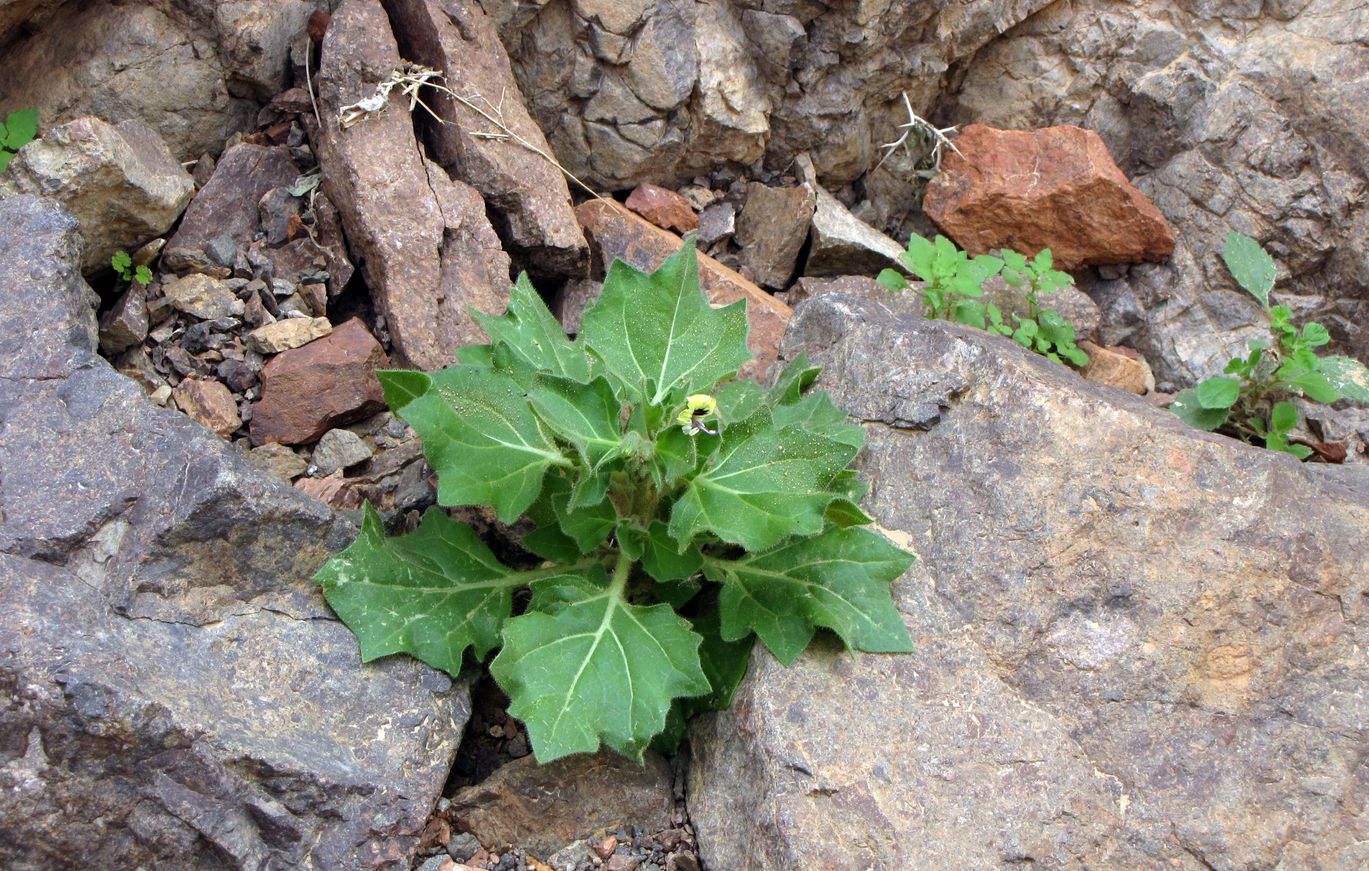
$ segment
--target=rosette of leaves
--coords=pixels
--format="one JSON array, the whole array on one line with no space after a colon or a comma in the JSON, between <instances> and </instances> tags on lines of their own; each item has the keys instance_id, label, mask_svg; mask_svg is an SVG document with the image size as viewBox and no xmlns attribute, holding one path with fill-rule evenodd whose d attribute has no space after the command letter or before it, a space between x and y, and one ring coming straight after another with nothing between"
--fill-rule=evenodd
<instances>
[{"instance_id":1,"label":"rosette of leaves","mask_svg":"<svg viewBox=\"0 0 1369 871\"><path fill-rule=\"evenodd\" d=\"M1269 298L1277 277L1274 259L1255 240L1236 231L1230 231L1221 256L1238 284L1256 299L1269 317L1270 337L1251 340L1245 356L1233 358L1225 367L1224 375L1213 377L1179 393L1169 408L1195 428L1209 431L1220 430L1243 440L1306 459L1313 452L1305 445L1289 442L1289 434L1300 425L1300 414L1291 399L1300 396L1319 403L1331 403L1344 398L1369 404L1369 369L1353 358L1339 355L1320 355L1314 350L1329 343L1330 335L1322 324L1311 322L1299 329L1292 323L1292 312L1286 305L1270 305Z\"/></svg>"},{"instance_id":2,"label":"rosette of leaves","mask_svg":"<svg viewBox=\"0 0 1369 871\"><path fill-rule=\"evenodd\" d=\"M135 267L131 256L128 252L121 250L115 252L111 257L111 267L122 281L130 285L136 283L144 288L151 283L153 276L150 268L146 265L140 264Z\"/></svg>"},{"instance_id":3,"label":"rosette of leaves","mask_svg":"<svg viewBox=\"0 0 1369 871\"><path fill-rule=\"evenodd\" d=\"M848 467L863 445L863 433L813 383L818 371L799 358L767 389L733 377L749 357L744 303L712 308L699 289L697 255L689 243L650 275L615 261L574 342L568 339L527 280L520 277L503 316L477 315L491 342L459 350L458 364L438 372L380 371L388 405L417 431L439 480L439 506L489 505L504 524L526 516L533 526L521 542L536 558L524 566L505 564L467 527L434 508L408 536L386 537L379 515L367 505L359 538L317 573L329 604L359 638L363 660L402 652L456 675L468 650L479 661L498 649L490 672L511 699L510 713L524 721L540 762L607 746L636 759L651 740L675 741L688 714L727 705L746 668L755 637L786 665L802 653L818 626L830 629L852 648L876 652L909 651L912 645L888 590L914 559L873 530L857 501L865 490Z\"/></svg>"},{"instance_id":4,"label":"rosette of leaves","mask_svg":"<svg viewBox=\"0 0 1369 871\"><path fill-rule=\"evenodd\" d=\"M35 108L16 110L8 113L3 123L0 123L0 173L5 170L17 151L36 137L38 125L38 113Z\"/></svg>"}]
</instances>

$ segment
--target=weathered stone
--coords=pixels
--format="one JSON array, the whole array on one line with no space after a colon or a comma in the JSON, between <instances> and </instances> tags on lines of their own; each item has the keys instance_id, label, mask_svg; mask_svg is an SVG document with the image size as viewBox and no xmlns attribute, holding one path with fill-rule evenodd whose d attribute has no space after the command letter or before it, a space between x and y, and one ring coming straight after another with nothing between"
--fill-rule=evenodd
<instances>
[{"instance_id":1,"label":"weathered stone","mask_svg":"<svg viewBox=\"0 0 1369 871\"><path fill-rule=\"evenodd\" d=\"M591 200L576 208L576 213L590 239L601 275L614 259L621 259L642 271L652 271L682 244L678 236L658 228L611 200ZM790 308L712 258L699 254L700 283L705 293L714 305L725 305L740 299L746 299L749 325L748 343L754 359L741 369L742 377L763 378L775 361L779 341L790 314Z\"/></svg>"},{"instance_id":2,"label":"weathered stone","mask_svg":"<svg viewBox=\"0 0 1369 871\"><path fill-rule=\"evenodd\" d=\"M1101 347L1088 340L1079 343L1079 348L1089 355L1089 362L1083 368L1081 374L1088 380L1140 395L1155 388L1154 376L1144 358L1129 349Z\"/></svg>"},{"instance_id":3,"label":"weathered stone","mask_svg":"<svg viewBox=\"0 0 1369 871\"><path fill-rule=\"evenodd\" d=\"M784 289L794 274L799 253L808 234L814 210L815 196L812 188L806 186L778 188L754 182L747 185L745 203L736 223L736 242L742 246L741 261L755 273L758 283L774 289Z\"/></svg>"},{"instance_id":4,"label":"weathered stone","mask_svg":"<svg viewBox=\"0 0 1369 871\"><path fill-rule=\"evenodd\" d=\"M252 449L248 455L249 460L258 468L288 482L305 473L309 465L308 461L286 445L271 443Z\"/></svg>"},{"instance_id":5,"label":"weathered stone","mask_svg":"<svg viewBox=\"0 0 1369 871\"><path fill-rule=\"evenodd\" d=\"M360 508L362 504L361 496L354 486L352 480L345 478L340 469L323 478L304 477L298 479L293 483L296 490L334 509L341 510L348 510Z\"/></svg>"},{"instance_id":6,"label":"weathered stone","mask_svg":"<svg viewBox=\"0 0 1369 871\"><path fill-rule=\"evenodd\" d=\"M455 347L484 338L466 306L489 312L502 312L508 300L510 264L488 222L480 195L469 186L449 178L443 169L422 157L404 99L395 92L386 109L344 130L335 122L337 108L367 96L401 61L385 12L375 3L347 2L338 9L328 28L319 85L319 101L326 120L318 141L325 188L340 213L350 244L364 263L368 283L387 324L399 364L432 371L451 364Z\"/></svg>"},{"instance_id":7,"label":"weathered stone","mask_svg":"<svg viewBox=\"0 0 1369 871\"><path fill-rule=\"evenodd\" d=\"M709 246L722 239L732 236L735 232L736 209L730 202L718 202L706 206L699 214L699 240L702 245Z\"/></svg>"},{"instance_id":8,"label":"weathered stone","mask_svg":"<svg viewBox=\"0 0 1369 871\"><path fill-rule=\"evenodd\" d=\"M548 856L573 841L597 831L631 825L641 832L654 832L669 828L673 805L671 767L657 754L648 751L641 765L608 751L595 754L579 754L540 766L531 755L505 764L480 784L462 789L454 796L448 814L487 847L495 850L508 845L523 846L535 855Z\"/></svg>"},{"instance_id":9,"label":"weathered stone","mask_svg":"<svg viewBox=\"0 0 1369 871\"><path fill-rule=\"evenodd\" d=\"M38 140L21 149L0 178L0 198L27 192L57 199L78 218L86 248L82 266L87 274L108 269L111 255L120 250L130 251L170 229L190 200L194 182L167 149L155 131L140 122L129 120L113 126L95 117L84 117L50 129Z\"/></svg>"},{"instance_id":10,"label":"weathered stone","mask_svg":"<svg viewBox=\"0 0 1369 871\"><path fill-rule=\"evenodd\" d=\"M899 257L903 249L897 242L857 218L835 197L822 188L808 155L802 155L798 161L801 177L815 193L815 204L809 237L810 246L803 272L809 276L834 276L854 274L875 275L884 268L902 268Z\"/></svg>"},{"instance_id":11,"label":"weathered stone","mask_svg":"<svg viewBox=\"0 0 1369 871\"><path fill-rule=\"evenodd\" d=\"M1159 261L1171 255L1175 239L1163 215L1118 169L1101 138L1094 131L1068 126L1049 127L1030 132L1001 130L973 123L956 135L957 150L943 157L941 172L928 184L922 209L951 238L973 255L1008 247L1032 256L1043 247L1052 249L1056 268L1068 271L1086 265Z\"/></svg>"},{"instance_id":12,"label":"weathered stone","mask_svg":"<svg viewBox=\"0 0 1369 871\"><path fill-rule=\"evenodd\" d=\"M372 448L356 434L346 429L332 429L323 435L314 451L313 462L318 477L325 477L333 473L356 465L370 459L373 453Z\"/></svg>"},{"instance_id":13,"label":"weathered stone","mask_svg":"<svg viewBox=\"0 0 1369 871\"><path fill-rule=\"evenodd\" d=\"M806 350L837 405L868 424L864 471L875 484L864 507L921 559L893 590L917 648L908 655L853 655L820 643L787 670L760 652L729 711L701 723L691 738L690 810L706 866L713 869L830 867L836 843L842 868L998 867L1011 863L1109 868L1360 866L1369 821L1340 798L1362 792L1369 663L1364 657L1369 574L1369 478L1352 467L1316 467L1195 430L1140 399L1081 380L1067 369L991 336L950 324L894 314L880 303L826 295L798 307L784 343L786 358Z\"/></svg>"},{"instance_id":14,"label":"weathered stone","mask_svg":"<svg viewBox=\"0 0 1369 871\"><path fill-rule=\"evenodd\" d=\"M577 334L580 328L581 318L586 308L598 297L602 290L602 282L589 279L581 279L568 282L562 287L555 298L552 310L560 321L564 330L571 335Z\"/></svg>"},{"instance_id":15,"label":"weathered stone","mask_svg":"<svg viewBox=\"0 0 1369 871\"><path fill-rule=\"evenodd\" d=\"M447 123L430 127L428 140L437 161L454 177L474 186L500 216L501 230L510 250L541 273L563 276L582 274L587 255L584 238L572 210L565 176L551 161L510 138L476 136L480 132L501 132L477 111L443 93L433 93L433 108ZM528 113L493 22L475 0L386 0L385 4L399 34L404 57L443 71L449 84L460 95L499 120L505 131L548 155L552 153L542 133Z\"/></svg>"},{"instance_id":16,"label":"weathered stone","mask_svg":"<svg viewBox=\"0 0 1369 871\"><path fill-rule=\"evenodd\" d=\"M141 343L147 336L149 325L144 286L133 282L101 319L99 327L99 346L106 355L114 355Z\"/></svg>"},{"instance_id":17,"label":"weathered stone","mask_svg":"<svg viewBox=\"0 0 1369 871\"><path fill-rule=\"evenodd\" d=\"M251 242L259 227L259 201L269 190L292 184L300 173L285 146L264 146L242 143L227 150L221 157L209 182L192 200L178 229L168 242L162 261L165 268L178 272L212 271L219 266L207 250L209 245L226 235L243 249Z\"/></svg>"},{"instance_id":18,"label":"weathered stone","mask_svg":"<svg viewBox=\"0 0 1369 871\"><path fill-rule=\"evenodd\" d=\"M0 610L0 680L7 702L0 710L0 865L15 871L43 871L68 864L70 844L81 844L81 862L104 867L401 869L440 790L469 706L464 690L411 660L362 667L351 632L332 619L310 576L325 557L353 535L349 523L253 468L234 448L178 413L153 406L134 383L113 371L95 355L95 316L81 275L77 220L54 203L22 195L0 203L0 408L5 409L0 451Z\"/></svg>"},{"instance_id":19,"label":"weathered stone","mask_svg":"<svg viewBox=\"0 0 1369 871\"><path fill-rule=\"evenodd\" d=\"M329 334L332 330L332 324L325 318L295 317L287 317L254 329L245 336L246 345L259 353L272 354L302 347Z\"/></svg>"},{"instance_id":20,"label":"weathered stone","mask_svg":"<svg viewBox=\"0 0 1369 871\"><path fill-rule=\"evenodd\" d=\"M1074 326L1077 339L1098 341L1102 317L1098 304L1089 296L1074 286L1066 286L1053 292L1037 294L1038 304L1041 309L1054 310ZM1030 313L1030 308L1022 289L1010 286L999 276L993 276L982 284L983 300L998 306L1007 324L1013 324L1012 316L1028 317ZM910 283L913 289L920 289L923 283L915 281Z\"/></svg>"},{"instance_id":21,"label":"weathered stone","mask_svg":"<svg viewBox=\"0 0 1369 871\"><path fill-rule=\"evenodd\" d=\"M180 410L193 420L222 437L230 436L243 425L233 396L225 385L213 379L185 378L172 390L172 398Z\"/></svg>"},{"instance_id":22,"label":"weathered stone","mask_svg":"<svg viewBox=\"0 0 1369 871\"><path fill-rule=\"evenodd\" d=\"M163 297L177 310L201 319L208 320L226 317L241 317L245 310L245 305L226 284L207 275L195 273L181 278L168 280L161 287Z\"/></svg>"},{"instance_id":23,"label":"weathered stone","mask_svg":"<svg viewBox=\"0 0 1369 871\"><path fill-rule=\"evenodd\" d=\"M701 220L688 201L681 195L671 190L647 183L637 185L624 204L660 228L686 233L699 229Z\"/></svg>"},{"instance_id":24,"label":"weathered stone","mask_svg":"<svg viewBox=\"0 0 1369 871\"><path fill-rule=\"evenodd\" d=\"M250 430L253 444L276 442L289 445L313 442L329 429L373 415L384 408L383 391L373 371L388 364L384 351L359 319L352 319L337 327L327 336L298 349L275 355L261 371L261 399L254 405Z\"/></svg>"}]
</instances>

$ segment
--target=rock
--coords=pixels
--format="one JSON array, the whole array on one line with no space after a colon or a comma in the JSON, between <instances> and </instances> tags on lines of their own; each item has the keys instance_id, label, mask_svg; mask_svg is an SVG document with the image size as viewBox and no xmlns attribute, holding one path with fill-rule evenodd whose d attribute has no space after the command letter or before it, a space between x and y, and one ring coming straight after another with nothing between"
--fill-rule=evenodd
<instances>
[{"instance_id":1,"label":"rock","mask_svg":"<svg viewBox=\"0 0 1369 871\"><path fill-rule=\"evenodd\" d=\"M353 487L353 481L344 477L340 469L323 478L301 477L294 482L295 489L336 510L351 510L360 508L362 504L361 494Z\"/></svg>"},{"instance_id":2,"label":"rock","mask_svg":"<svg viewBox=\"0 0 1369 871\"><path fill-rule=\"evenodd\" d=\"M208 184L194 197L178 229L168 242L162 261L164 268L180 273L202 271L212 273L225 268L210 251L226 234L238 247L246 248L258 230L260 201L270 190L292 184L300 173L285 146L261 146L242 142L225 151L219 160Z\"/></svg>"},{"instance_id":3,"label":"rock","mask_svg":"<svg viewBox=\"0 0 1369 871\"><path fill-rule=\"evenodd\" d=\"M258 468L288 482L305 473L310 463L286 445L272 443L253 448L248 455L249 460Z\"/></svg>"},{"instance_id":4,"label":"rock","mask_svg":"<svg viewBox=\"0 0 1369 871\"><path fill-rule=\"evenodd\" d=\"M603 282L590 279L581 279L568 282L561 288L554 301L552 311L560 321L564 330L570 335L579 333L581 318L584 311L598 297L602 290Z\"/></svg>"},{"instance_id":5,"label":"rock","mask_svg":"<svg viewBox=\"0 0 1369 871\"><path fill-rule=\"evenodd\" d=\"M208 320L227 317L242 317L246 306L224 282L203 274L196 273L180 278L173 278L161 286L163 296L173 308L197 318Z\"/></svg>"},{"instance_id":6,"label":"rock","mask_svg":"<svg viewBox=\"0 0 1369 871\"><path fill-rule=\"evenodd\" d=\"M810 247L803 271L806 276L835 276L853 274L875 275L884 268L903 269L900 259L904 247L859 219L836 198L822 188L809 158L804 154L798 161L801 177L815 193L815 204L809 237Z\"/></svg>"},{"instance_id":7,"label":"rock","mask_svg":"<svg viewBox=\"0 0 1369 871\"><path fill-rule=\"evenodd\" d=\"M361 666L354 636L333 619L310 577L324 559L353 535L351 524L252 467L236 449L180 414L151 404L137 385L110 369L95 353L95 317L81 273L77 220L52 201L20 195L0 203L0 406L6 410L0 450L0 569L7 581L0 590L0 684L8 689L0 717L5 763L0 770L0 865L15 871L39 871L63 864L60 845L81 844L82 862L106 868L403 868L440 789L470 706L465 690L411 660Z\"/></svg>"},{"instance_id":8,"label":"rock","mask_svg":"<svg viewBox=\"0 0 1369 871\"><path fill-rule=\"evenodd\" d=\"M500 217L501 229L510 251L541 273L558 276L583 274L588 249L572 210L564 174L545 156L553 153L539 128L529 115L493 22L475 0L387 0L386 7L400 36L404 57L445 72L448 87L480 108L483 114L441 92L432 94L434 111L448 123L430 127L428 139L436 160L453 177L475 187ZM496 117L504 128L543 155L507 137L489 138L473 135L479 132L500 132L485 115Z\"/></svg>"},{"instance_id":9,"label":"rock","mask_svg":"<svg viewBox=\"0 0 1369 871\"><path fill-rule=\"evenodd\" d=\"M1084 339L1078 346L1089 355L1089 362L1080 373L1088 380L1140 395L1147 393L1155 387L1154 377L1146 361L1132 350L1123 348L1104 348Z\"/></svg>"},{"instance_id":10,"label":"rock","mask_svg":"<svg viewBox=\"0 0 1369 871\"><path fill-rule=\"evenodd\" d=\"M807 186L777 188L753 182L746 186L746 201L736 223L736 241L742 247L741 262L755 273L758 283L773 289L785 289L794 273L799 253L807 237L814 209L814 191Z\"/></svg>"},{"instance_id":11,"label":"rock","mask_svg":"<svg viewBox=\"0 0 1369 871\"><path fill-rule=\"evenodd\" d=\"M461 789L453 798L448 815L492 850L506 845L522 846L535 855L548 856L566 845L597 830L617 828L629 824L646 833L668 828L673 807L671 767L659 756L649 751L642 766L612 752L574 755L540 766L531 755L505 764L482 783Z\"/></svg>"},{"instance_id":12,"label":"rock","mask_svg":"<svg viewBox=\"0 0 1369 871\"><path fill-rule=\"evenodd\" d=\"M256 351L265 354L273 354L301 347L332 332L332 327L327 318L289 317L254 329L245 336L246 345Z\"/></svg>"},{"instance_id":13,"label":"rock","mask_svg":"<svg viewBox=\"0 0 1369 871\"><path fill-rule=\"evenodd\" d=\"M376 4L357 1L341 5L328 27L322 68L319 75L320 106L326 118L318 144L324 187L340 213L351 246L364 263L368 284L387 323L398 364L431 371L451 364L455 347L486 340L466 306L492 313L502 312L507 305L510 263L485 215L484 203L474 188L450 178L442 168L422 158L404 98L396 91L386 109L344 130L335 121L338 108L368 95L401 61L385 12Z\"/></svg>"},{"instance_id":14,"label":"rock","mask_svg":"<svg viewBox=\"0 0 1369 871\"><path fill-rule=\"evenodd\" d=\"M84 117L46 130L41 138L20 150L0 179L0 198L28 192L59 200L76 216L81 225L85 247L82 268L88 274L109 269L110 257L118 250L130 251L170 229L190 200L194 184L189 174L177 163L155 131L139 121L127 120L115 126L93 117Z\"/></svg>"},{"instance_id":15,"label":"rock","mask_svg":"<svg viewBox=\"0 0 1369 871\"><path fill-rule=\"evenodd\" d=\"M1093 341L1098 339L1102 317L1099 306L1086 294L1074 286L1067 286L1053 292L1038 294L1038 305L1040 309L1054 310L1074 326L1077 339ZM992 303L999 307L1007 323L1013 324L1012 315L1027 317L1031 311L1022 289L1009 286L1000 276L994 276L982 284L984 301ZM922 282L911 282L912 288L921 288Z\"/></svg>"},{"instance_id":16,"label":"rock","mask_svg":"<svg viewBox=\"0 0 1369 871\"><path fill-rule=\"evenodd\" d=\"M615 258L624 260L636 268L645 271L653 270L682 244L677 236L652 225L611 200L593 200L580 205L575 211L592 244L599 270L605 270ZM755 358L741 369L741 377L763 377L775 360L779 339L790 314L790 308L712 258L700 254L700 282L705 293L714 305L725 305L740 299L746 299L749 325L748 345Z\"/></svg>"},{"instance_id":17,"label":"rock","mask_svg":"<svg viewBox=\"0 0 1369 871\"><path fill-rule=\"evenodd\" d=\"M659 227L681 233L687 233L700 228L700 217L695 212L689 201L674 191L644 182L637 186L626 200L625 205Z\"/></svg>"},{"instance_id":18,"label":"rock","mask_svg":"<svg viewBox=\"0 0 1369 871\"><path fill-rule=\"evenodd\" d=\"M1185 262L1132 268L1132 291L1139 300L1157 294L1137 322L1106 337L1106 344L1124 343L1143 351L1159 379L1182 387L1221 371L1228 357L1208 351L1244 345L1245 323L1232 321L1228 292L1240 295L1219 255L1230 228L1250 234L1269 247L1281 269L1277 295L1301 303L1300 317L1326 324L1344 352L1369 357L1369 214L1369 166L1360 132L1369 127L1369 106L1357 91L1360 72L1366 68L1366 46L1347 35L1361 30L1359 11L1333 1L1220 7L1212 3L1186 4L1164 11L1148 4L1117 5L1103 0L1086 0L1067 5L1055 4L1028 23L1009 31L962 67L964 78L946 115L1007 128L1026 129L1047 124L1074 124L1096 130L1124 172L1155 202L1191 255Z\"/></svg>"},{"instance_id":19,"label":"rock","mask_svg":"<svg viewBox=\"0 0 1369 871\"><path fill-rule=\"evenodd\" d=\"M183 379L172 391L172 397L179 409L192 419L224 438L231 436L242 424L235 401L227 387L214 379L192 378Z\"/></svg>"},{"instance_id":20,"label":"rock","mask_svg":"<svg viewBox=\"0 0 1369 871\"><path fill-rule=\"evenodd\" d=\"M699 214L699 241L702 246L709 246L722 239L730 237L735 233L735 221L736 211L734 206L728 202L719 202L707 206Z\"/></svg>"},{"instance_id":21,"label":"rock","mask_svg":"<svg viewBox=\"0 0 1369 871\"><path fill-rule=\"evenodd\" d=\"M1162 213L1118 170L1101 138L1093 131L1071 126L1050 127L1028 132L995 129L974 123L962 129L955 139L958 151L943 157L941 172L928 184L922 209L953 240L973 255L1008 247L1031 256L1042 248L1051 247L1057 269L1068 271L1087 265L1159 261L1171 255L1175 239Z\"/></svg>"},{"instance_id":22,"label":"rock","mask_svg":"<svg viewBox=\"0 0 1369 871\"><path fill-rule=\"evenodd\" d=\"M313 463L319 477L326 477L334 472L351 467L370 459L373 452L371 447L356 434L346 429L332 429L323 435L315 449L313 456Z\"/></svg>"},{"instance_id":23,"label":"rock","mask_svg":"<svg viewBox=\"0 0 1369 871\"><path fill-rule=\"evenodd\" d=\"M298 349L286 351L273 357L261 371L261 399L255 405L250 429L253 444L273 442L290 445L313 442L330 429L368 417L385 408L383 393L374 371L389 364L384 351L360 320L354 318L337 327L328 335Z\"/></svg>"},{"instance_id":24,"label":"rock","mask_svg":"<svg viewBox=\"0 0 1369 871\"><path fill-rule=\"evenodd\" d=\"M880 303L826 295L798 307L784 342L786 358L806 350L837 405L868 425L864 472L876 484L864 508L921 559L892 589L917 647L913 655L853 655L819 643L788 670L759 653L730 710L700 723L691 737L690 808L705 865L711 869L828 867L839 842L843 868L999 867L1009 863L1102 867L1357 867L1364 858L1361 821L1348 821L1337 797L1360 790L1369 665L1363 656L1369 570L1369 478L1348 467L1318 467L1198 431L1140 399L1084 381L1065 368L968 328L893 313Z\"/></svg>"},{"instance_id":25,"label":"rock","mask_svg":"<svg viewBox=\"0 0 1369 871\"><path fill-rule=\"evenodd\" d=\"M144 285L132 283L100 320L99 333L99 343L102 353L112 356L141 343L147 336L149 324Z\"/></svg>"}]
</instances>

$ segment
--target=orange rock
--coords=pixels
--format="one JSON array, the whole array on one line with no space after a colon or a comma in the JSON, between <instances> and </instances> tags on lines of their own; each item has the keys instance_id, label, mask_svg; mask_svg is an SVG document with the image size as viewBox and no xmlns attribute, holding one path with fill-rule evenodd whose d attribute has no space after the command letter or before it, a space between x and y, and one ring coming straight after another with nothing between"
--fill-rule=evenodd
<instances>
[{"instance_id":1,"label":"orange rock","mask_svg":"<svg viewBox=\"0 0 1369 871\"><path fill-rule=\"evenodd\" d=\"M699 229L700 223L699 218L690 204L683 196L673 191L648 183L642 183L637 186L627 199L625 205L659 227L685 233Z\"/></svg>"},{"instance_id":2,"label":"orange rock","mask_svg":"<svg viewBox=\"0 0 1369 871\"><path fill-rule=\"evenodd\" d=\"M603 199L589 201L576 208L576 215L591 241L600 268L604 269L615 259L621 259L641 270L652 271L683 243L679 236L656 227L615 201ZM754 359L741 370L742 377L762 379L777 359L779 344L792 312L790 308L738 274L710 257L699 254L700 279L703 290L714 305L725 305L740 299L746 299L749 324L748 344Z\"/></svg>"},{"instance_id":3,"label":"orange rock","mask_svg":"<svg viewBox=\"0 0 1369 871\"><path fill-rule=\"evenodd\" d=\"M1088 129L1061 125L1028 132L1001 130L977 124L967 126L954 141L961 154L949 153L943 161L941 173L929 184L922 208L944 233L974 255L1005 247L1031 255L1045 247L1052 248L1056 269L1071 270L1081 266L1163 260L1173 252L1175 237L1157 207L1128 181L1112 159L1099 135Z\"/></svg>"},{"instance_id":4,"label":"orange rock","mask_svg":"<svg viewBox=\"0 0 1369 871\"><path fill-rule=\"evenodd\" d=\"M210 379L189 378L180 382L172 392L177 407L189 417L226 439L242 425L235 400L226 386L216 380Z\"/></svg>"},{"instance_id":5,"label":"orange rock","mask_svg":"<svg viewBox=\"0 0 1369 871\"><path fill-rule=\"evenodd\" d=\"M1106 348L1087 341L1081 341L1078 346L1089 355L1089 362L1081 372L1087 380L1108 385L1143 396L1154 387L1154 377L1148 364L1137 352L1127 348Z\"/></svg>"}]
</instances>

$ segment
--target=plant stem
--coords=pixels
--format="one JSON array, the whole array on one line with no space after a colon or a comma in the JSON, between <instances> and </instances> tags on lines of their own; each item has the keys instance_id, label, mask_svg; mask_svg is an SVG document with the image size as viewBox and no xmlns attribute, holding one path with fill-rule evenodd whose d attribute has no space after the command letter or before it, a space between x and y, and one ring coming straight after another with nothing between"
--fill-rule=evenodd
<instances>
[{"instance_id":1,"label":"plant stem","mask_svg":"<svg viewBox=\"0 0 1369 871\"><path fill-rule=\"evenodd\" d=\"M614 568L612 579L611 594L621 596L623 592L634 561L627 556L620 547L617 553L617 561Z\"/></svg>"}]
</instances>

